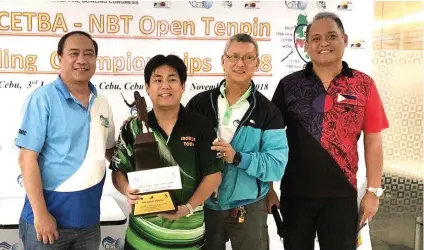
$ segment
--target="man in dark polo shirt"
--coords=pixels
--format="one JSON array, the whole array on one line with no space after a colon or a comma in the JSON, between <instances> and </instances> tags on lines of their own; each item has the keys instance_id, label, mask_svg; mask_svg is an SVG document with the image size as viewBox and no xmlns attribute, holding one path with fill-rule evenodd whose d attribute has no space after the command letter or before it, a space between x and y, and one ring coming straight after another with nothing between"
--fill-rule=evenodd
<instances>
[{"instance_id":1,"label":"man in dark polo shirt","mask_svg":"<svg viewBox=\"0 0 424 250\"><path fill-rule=\"evenodd\" d=\"M138 190L131 189L128 184L127 173L136 171L134 158L135 150L134 145L137 135L147 130L152 131L158 145L162 166L157 167L180 166L182 189L175 192L176 203L180 205L176 213L136 217L130 214L129 225L126 236L125 249L169 249L190 250L199 249L203 246L204 226L203 203L218 187L221 181L221 172L224 167L223 161L216 157L216 152L211 149L212 143L216 138L216 134L211 123L205 118L197 114L187 112L180 103L187 77L187 70L183 61L176 56L170 55L166 57L158 54L147 63L144 73L146 85L146 90L153 104L153 110L148 113L148 128L136 118L130 119L123 127L119 137L111 165L113 185L125 196L130 204L135 204L139 198L137 194ZM143 158L139 162L143 163Z\"/></svg>"},{"instance_id":2,"label":"man in dark polo shirt","mask_svg":"<svg viewBox=\"0 0 424 250\"><path fill-rule=\"evenodd\" d=\"M288 164L281 183L281 206L285 227L284 250L314 250L314 238L317 233L321 250L351 250L354 246L357 228L363 225L366 220L372 218L378 209L379 197L382 193L381 183L383 160L381 131L389 126L374 80L364 73L350 68L347 63L341 60L348 42L341 20L333 13L323 12L316 15L306 31L306 49L312 61L306 65L305 69L286 76L279 83L272 100L279 107L287 127L286 131L290 150ZM367 192L361 201L359 217L358 216L356 175L358 167L357 142L362 131L364 132L364 142L367 173Z\"/></svg>"}]
</instances>

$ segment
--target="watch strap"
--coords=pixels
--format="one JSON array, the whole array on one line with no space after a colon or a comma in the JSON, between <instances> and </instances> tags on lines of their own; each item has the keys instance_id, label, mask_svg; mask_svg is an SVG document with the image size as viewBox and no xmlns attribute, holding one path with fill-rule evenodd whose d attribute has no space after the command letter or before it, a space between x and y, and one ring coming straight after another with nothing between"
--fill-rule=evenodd
<instances>
[{"instance_id":1,"label":"watch strap","mask_svg":"<svg viewBox=\"0 0 424 250\"><path fill-rule=\"evenodd\" d=\"M384 189L380 188L381 187L376 188L372 187L367 187L367 189L366 190L373 193L378 197L380 197L383 193Z\"/></svg>"},{"instance_id":2,"label":"watch strap","mask_svg":"<svg viewBox=\"0 0 424 250\"><path fill-rule=\"evenodd\" d=\"M238 152L236 152L234 156L233 163L234 166L238 166L240 164L241 160L241 154Z\"/></svg>"}]
</instances>

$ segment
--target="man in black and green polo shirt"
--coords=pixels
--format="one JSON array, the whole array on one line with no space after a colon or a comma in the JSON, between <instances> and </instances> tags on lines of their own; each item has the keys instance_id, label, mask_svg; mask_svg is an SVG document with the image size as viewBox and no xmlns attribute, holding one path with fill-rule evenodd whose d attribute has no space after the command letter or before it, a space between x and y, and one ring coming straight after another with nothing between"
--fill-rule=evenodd
<instances>
[{"instance_id":1,"label":"man in black and green polo shirt","mask_svg":"<svg viewBox=\"0 0 424 250\"><path fill-rule=\"evenodd\" d=\"M130 214L129 227L127 231L125 249L147 249L151 250L174 249L199 249L203 246L204 228L203 202L209 198L218 187L221 181L221 171L224 167L223 161L217 157L216 151L211 151L211 146L216 137L212 124L205 118L199 115L187 112L180 103L187 77L187 71L184 62L176 56L170 55L166 57L158 54L147 63L144 73L146 85L146 90L153 104L153 110L148 113L149 130L153 131L154 136L158 144L162 163L162 167L179 165L183 189L175 191L176 204L180 204L176 213L136 217ZM129 187L127 177L128 172L136 171L133 148L137 135L148 129L135 118L131 118L123 127L118 140L116 150L110 167L113 171L112 178L115 187L126 196L129 204L135 204L139 198L138 191Z\"/></svg>"}]
</instances>

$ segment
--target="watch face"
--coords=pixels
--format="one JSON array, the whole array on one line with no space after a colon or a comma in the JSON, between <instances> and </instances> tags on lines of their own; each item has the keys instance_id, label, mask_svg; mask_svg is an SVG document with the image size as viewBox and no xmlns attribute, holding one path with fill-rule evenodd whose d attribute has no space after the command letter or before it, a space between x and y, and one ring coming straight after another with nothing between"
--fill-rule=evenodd
<instances>
[{"instance_id":1,"label":"watch face","mask_svg":"<svg viewBox=\"0 0 424 250\"><path fill-rule=\"evenodd\" d=\"M376 194L379 198L383 193L383 190L380 188L378 189L376 189Z\"/></svg>"}]
</instances>

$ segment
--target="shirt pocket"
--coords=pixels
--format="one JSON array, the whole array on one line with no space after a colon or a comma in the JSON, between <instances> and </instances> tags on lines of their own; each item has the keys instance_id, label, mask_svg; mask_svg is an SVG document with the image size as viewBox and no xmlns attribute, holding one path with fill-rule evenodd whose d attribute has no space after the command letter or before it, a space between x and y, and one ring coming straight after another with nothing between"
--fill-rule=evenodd
<instances>
[{"instance_id":1,"label":"shirt pocket","mask_svg":"<svg viewBox=\"0 0 424 250\"><path fill-rule=\"evenodd\" d=\"M333 142L342 147L345 152L352 149L353 146L356 146L357 140L358 140L362 130L365 112L365 108L362 104L358 103L353 104L349 103L337 103L334 105L333 116L335 117L333 126L335 127L336 136L328 138Z\"/></svg>"}]
</instances>

